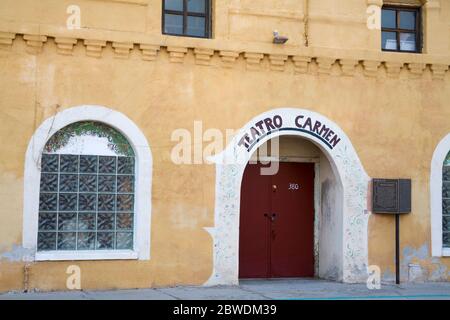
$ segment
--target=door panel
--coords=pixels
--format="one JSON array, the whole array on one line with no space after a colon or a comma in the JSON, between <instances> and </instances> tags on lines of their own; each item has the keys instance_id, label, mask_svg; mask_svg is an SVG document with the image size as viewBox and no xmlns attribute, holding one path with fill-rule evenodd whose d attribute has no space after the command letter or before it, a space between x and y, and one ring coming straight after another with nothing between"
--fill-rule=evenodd
<instances>
[{"instance_id":1,"label":"door panel","mask_svg":"<svg viewBox=\"0 0 450 320\"><path fill-rule=\"evenodd\" d=\"M314 163L286 163L280 162L278 174L271 176L260 175L261 164L248 164L244 173L241 190L239 261L239 278L299 277L314 277Z\"/></svg>"},{"instance_id":2,"label":"door panel","mask_svg":"<svg viewBox=\"0 0 450 320\"><path fill-rule=\"evenodd\" d=\"M277 175L272 176L272 183L273 187L272 198L272 210L276 215L276 219L272 222L271 241L271 277L314 277L314 202L314 163L280 163L280 168Z\"/></svg>"},{"instance_id":3,"label":"door panel","mask_svg":"<svg viewBox=\"0 0 450 320\"><path fill-rule=\"evenodd\" d=\"M270 186L271 176L260 176L260 170L263 166L259 164L249 164L244 173L241 190L240 225L239 265L239 278L265 278L269 277L269 256L270 250L268 233L269 235L270 225L269 220L263 215L270 212L271 201Z\"/></svg>"}]
</instances>

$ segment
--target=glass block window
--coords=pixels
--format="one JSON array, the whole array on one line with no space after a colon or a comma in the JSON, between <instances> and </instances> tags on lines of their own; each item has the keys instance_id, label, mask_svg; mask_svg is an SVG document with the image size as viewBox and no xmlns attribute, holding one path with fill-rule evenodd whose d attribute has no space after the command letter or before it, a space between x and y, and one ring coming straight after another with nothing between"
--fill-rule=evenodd
<instances>
[{"instance_id":1,"label":"glass block window","mask_svg":"<svg viewBox=\"0 0 450 320\"><path fill-rule=\"evenodd\" d=\"M79 130L88 126L96 126L96 123L80 123L70 128L64 128L67 134L62 136L60 131L51 138L48 143L53 143L53 147L47 145L45 150L52 150L56 153L43 152L41 160L41 169L38 232L38 251L73 250L114 250L133 249L134 228L135 166L134 154L123 155L119 154L107 155L72 154L58 153L77 141L76 137L81 135L92 136L94 131ZM131 148L118 148L114 144L115 139L102 131L101 135L112 154L122 149L132 152ZM65 137L62 142L57 140L57 149L53 138L58 135ZM81 141L89 141L89 137ZM124 142L122 138L117 141ZM103 140L95 140L96 143Z\"/></svg>"},{"instance_id":2,"label":"glass block window","mask_svg":"<svg viewBox=\"0 0 450 320\"><path fill-rule=\"evenodd\" d=\"M163 34L206 38L210 38L210 27L211 23L210 12L210 0L163 0L163 15L162 19L163 29Z\"/></svg>"},{"instance_id":3,"label":"glass block window","mask_svg":"<svg viewBox=\"0 0 450 320\"><path fill-rule=\"evenodd\" d=\"M421 52L421 13L420 8L401 6L383 6L382 11L382 50L385 51L413 52L417 53Z\"/></svg>"},{"instance_id":4,"label":"glass block window","mask_svg":"<svg viewBox=\"0 0 450 320\"><path fill-rule=\"evenodd\" d=\"M443 246L450 249L450 152L449 152L444 162L443 171L443 209Z\"/></svg>"}]
</instances>

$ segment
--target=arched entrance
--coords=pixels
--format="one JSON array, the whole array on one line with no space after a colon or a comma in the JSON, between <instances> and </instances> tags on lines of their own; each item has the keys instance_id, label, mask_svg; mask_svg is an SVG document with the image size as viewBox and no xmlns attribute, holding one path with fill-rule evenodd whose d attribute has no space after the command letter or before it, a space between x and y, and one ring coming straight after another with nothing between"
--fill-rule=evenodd
<instances>
[{"instance_id":1,"label":"arched entrance","mask_svg":"<svg viewBox=\"0 0 450 320\"><path fill-rule=\"evenodd\" d=\"M246 124L222 153L212 159L216 164L216 186L215 227L207 228L214 240L214 262L213 273L206 285L227 284L237 284L239 277L239 239L241 184L246 166L251 157L253 151L272 138L289 135L304 138L314 143L329 161L331 169L342 187L342 192L335 205L339 207L342 223L339 227L339 237L341 244L341 248L337 262L339 273L336 278L345 282L364 282L367 278L368 255L367 234L368 217L367 202L367 194L369 179L348 137L336 124L318 113L303 109L287 108L270 110L256 117Z\"/></svg>"}]
</instances>

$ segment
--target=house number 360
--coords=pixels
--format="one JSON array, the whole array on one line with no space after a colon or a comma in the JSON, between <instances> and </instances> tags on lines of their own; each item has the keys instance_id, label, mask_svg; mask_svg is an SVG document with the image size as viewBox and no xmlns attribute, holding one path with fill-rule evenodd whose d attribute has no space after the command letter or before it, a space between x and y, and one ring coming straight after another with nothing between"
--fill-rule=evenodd
<instances>
[{"instance_id":1,"label":"house number 360","mask_svg":"<svg viewBox=\"0 0 450 320\"><path fill-rule=\"evenodd\" d=\"M299 184L294 183L290 183L289 185L289 189L287 190L299 190L300 187Z\"/></svg>"}]
</instances>

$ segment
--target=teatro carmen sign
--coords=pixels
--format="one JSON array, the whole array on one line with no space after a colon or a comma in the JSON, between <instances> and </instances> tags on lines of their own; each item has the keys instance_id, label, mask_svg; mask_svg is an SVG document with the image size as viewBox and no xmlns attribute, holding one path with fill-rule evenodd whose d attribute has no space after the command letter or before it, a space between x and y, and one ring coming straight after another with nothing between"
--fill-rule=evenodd
<instances>
[{"instance_id":1,"label":"teatro carmen sign","mask_svg":"<svg viewBox=\"0 0 450 320\"><path fill-rule=\"evenodd\" d=\"M238 145L246 149L249 153L259 141L267 136L279 131L299 131L315 137L323 142L331 150L337 146L341 140L338 134L331 129L331 125L328 125L310 116L300 114L292 118L284 118L280 115L276 115L272 117L267 117L259 120L252 125L250 129L245 132L239 140Z\"/></svg>"}]
</instances>

